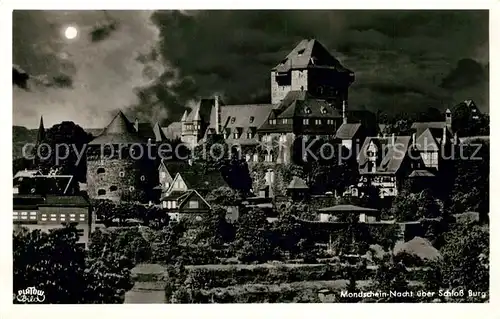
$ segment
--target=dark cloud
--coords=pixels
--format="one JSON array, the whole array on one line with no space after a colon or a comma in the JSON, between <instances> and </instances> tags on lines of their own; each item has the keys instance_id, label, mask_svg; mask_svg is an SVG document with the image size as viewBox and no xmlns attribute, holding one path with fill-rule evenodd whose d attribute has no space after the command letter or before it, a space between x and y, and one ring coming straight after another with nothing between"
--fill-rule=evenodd
<instances>
[{"instance_id":1,"label":"dark cloud","mask_svg":"<svg viewBox=\"0 0 500 319\"><path fill-rule=\"evenodd\" d=\"M472 59L463 59L458 62L456 68L452 69L448 75L442 80L441 87L449 89L461 89L483 83L488 81L488 76L486 67L482 65L476 61Z\"/></svg>"},{"instance_id":2,"label":"dark cloud","mask_svg":"<svg viewBox=\"0 0 500 319\"><path fill-rule=\"evenodd\" d=\"M156 89L144 88L142 94L163 94L169 97L161 105L180 118L185 102L195 96L204 96L223 91L227 103L269 102L269 71L279 61L304 37L313 37L319 40L349 68L356 72L356 81L350 92L350 105L354 107L364 106L372 110L386 110L403 109L408 112L417 111L433 106L442 109L458 102L464 92L456 92L454 87L439 87L452 66L464 57L488 62L488 11L276 11L203 11L184 13L160 11L153 14L153 21L160 31L159 54L178 71L177 79L189 78L166 90L164 81L155 83ZM488 108L487 92L475 88L475 83L469 82L466 89L484 110ZM146 111L139 106L137 110Z\"/></svg>"}]
</instances>

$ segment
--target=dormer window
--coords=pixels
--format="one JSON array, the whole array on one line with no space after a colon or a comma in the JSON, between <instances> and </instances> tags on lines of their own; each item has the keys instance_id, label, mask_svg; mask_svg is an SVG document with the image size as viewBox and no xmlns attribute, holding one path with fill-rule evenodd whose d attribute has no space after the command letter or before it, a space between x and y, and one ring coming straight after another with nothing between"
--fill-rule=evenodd
<instances>
[{"instance_id":1,"label":"dormer window","mask_svg":"<svg viewBox=\"0 0 500 319\"><path fill-rule=\"evenodd\" d=\"M250 120L249 118L250 123L253 123L255 118L253 117L255 116L250 116Z\"/></svg>"},{"instance_id":2,"label":"dormer window","mask_svg":"<svg viewBox=\"0 0 500 319\"><path fill-rule=\"evenodd\" d=\"M302 49L298 51L298 55L301 56L305 51L305 49Z\"/></svg>"},{"instance_id":3,"label":"dormer window","mask_svg":"<svg viewBox=\"0 0 500 319\"><path fill-rule=\"evenodd\" d=\"M236 119L237 118L233 117L231 119L231 124L234 124Z\"/></svg>"},{"instance_id":4,"label":"dormer window","mask_svg":"<svg viewBox=\"0 0 500 319\"><path fill-rule=\"evenodd\" d=\"M306 114L311 114L311 109L308 107L306 107L304 111L305 111Z\"/></svg>"},{"instance_id":5,"label":"dormer window","mask_svg":"<svg viewBox=\"0 0 500 319\"><path fill-rule=\"evenodd\" d=\"M326 108L324 106L321 110L322 115L323 114L327 114L328 112Z\"/></svg>"}]
</instances>

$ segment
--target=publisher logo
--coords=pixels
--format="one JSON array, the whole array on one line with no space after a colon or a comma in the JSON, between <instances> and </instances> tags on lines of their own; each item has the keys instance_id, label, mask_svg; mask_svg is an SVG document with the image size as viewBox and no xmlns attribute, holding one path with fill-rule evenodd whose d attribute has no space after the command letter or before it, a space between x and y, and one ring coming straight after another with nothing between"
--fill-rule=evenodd
<instances>
[{"instance_id":1,"label":"publisher logo","mask_svg":"<svg viewBox=\"0 0 500 319\"><path fill-rule=\"evenodd\" d=\"M20 289L17 293L18 294L14 293L13 296L14 300L20 303L43 303L45 300L45 295L43 290L40 290L34 287L29 287L21 291Z\"/></svg>"}]
</instances>

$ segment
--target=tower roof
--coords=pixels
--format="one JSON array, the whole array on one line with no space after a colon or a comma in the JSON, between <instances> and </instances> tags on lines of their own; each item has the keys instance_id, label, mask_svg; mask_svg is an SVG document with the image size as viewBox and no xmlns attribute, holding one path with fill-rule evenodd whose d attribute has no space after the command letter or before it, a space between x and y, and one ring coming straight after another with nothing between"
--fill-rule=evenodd
<instances>
[{"instance_id":1,"label":"tower roof","mask_svg":"<svg viewBox=\"0 0 500 319\"><path fill-rule=\"evenodd\" d=\"M335 69L340 72L352 72L341 65L341 63L329 53L327 49L317 40L313 39L304 39L287 55L285 59L281 61L278 65L273 68L274 71L281 72L287 72L292 69L321 68L330 68Z\"/></svg>"},{"instance_id":2,"label":"tower roof","mask_svg":"<svg viewBox=\"0 0 500 319\"><path fill-rule=\"evenodd\" d=\"M45 130L43 122L43 116L40 117L40 121L39 128L37 134L37 138L36 142L38 143L42 142L45 138Z\"/></svg>"},{"instance_id":3,"label":"tower roof","mask_svg":"<svg viewBox=\"0 0 500 319\"><path fill-rule=\"evenodd\" d=\"M133 124L126 118L122 111L119 111L108 125L99 136L89 143L89 144L93 145L98 144L123 144L144 143L144 142L135 129Z\"/></svg>"},{"instance_id":4,"label":"tower roof","mask_svg":"<svg viewBox=\"0 0 500 319\"><path fill-rule=\"evenodd\" d=\"M188 116L187 110L186 109L181 119L182 123L183 122L187 120L187 116Z\"/></svg>"}]
</instances>

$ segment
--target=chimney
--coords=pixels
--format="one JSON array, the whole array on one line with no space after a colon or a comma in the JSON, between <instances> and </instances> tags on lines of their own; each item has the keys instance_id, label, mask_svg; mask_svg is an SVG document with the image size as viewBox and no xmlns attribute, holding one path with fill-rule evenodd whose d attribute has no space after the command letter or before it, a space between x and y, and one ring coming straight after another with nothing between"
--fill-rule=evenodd
<instances>
[{"instance_id":1,"label":"chimney","mask_svg":"<svg viewBox=\"0 0 500 319\"><path fill-rule=\"evenodd\" d=\"M134 127L137 132L139 131L139 122L138 118L136 118L134 123Z\"/></svg>"},{"instance_id":2,"label":"chimney","mask_svg":"<svg viewBox=\"0 0 500 319\"><path fill-rule=\"evenodd\" d=\"M443 134L441 144L444 145L446 144L447 134L447 126L444 126L443 129Z\"/></svg>"},{"instance_id":3,"label":"chimney","mask_svg":"<svg viewBox=\"0 0 500 319\"><path fill-rule=\"evenodd\" d=\"M392 133L391 142L392 145L395 145L395 133Z\"/></svg>"},{"instance_id":4,"label":"chimney","mask_svg":"<svg viewBox=\"0 0 500 319\"><path fill-rule=\"evenodd\" d=\"M342 110L343 124L347 124L346 106L346 101L344 100L343 99L342 106Z\"/></svg>"},{"instance_id":5,"label":"chimney","mask_svg":"<svg viewBox=\"0 0 500 319\"><path fill-rule=\"evenodd\" d=\"M215 124L216 134L220 134L220 125L221 117L220 112L219 99L217 95L214 98L214 102L216 117Z\"/></svg>"},{"instance_id":6,"label":"chimney","mask_svg":"<svg viewBox=\"0 0 500 319\"><path fill-rule=\"evenodd\" d=\"M447 127L451 127L452 125L452 114L450 110L451 109L447 109L445 113L445 122Z\"/></svg>"}]
</instances>

